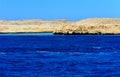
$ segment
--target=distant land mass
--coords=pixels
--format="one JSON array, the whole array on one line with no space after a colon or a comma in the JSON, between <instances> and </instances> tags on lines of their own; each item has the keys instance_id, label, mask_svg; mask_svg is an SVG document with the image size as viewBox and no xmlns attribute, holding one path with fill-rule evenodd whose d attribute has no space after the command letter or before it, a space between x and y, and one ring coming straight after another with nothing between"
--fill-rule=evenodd
<instances>
[{"instance_id":1,"label":"distant land mass","mask_svg":"<svg viewBox=\"0 0 120 77\"><path fill-rule=\"evenodd\" d=\"M55 34L61 35L65 35L84 34L88 35L91 34L95 35L106 34L120 34L120 18L91 18L83 20L80 21L72 22L65 20L18 20L16 21L0 20L0 33L18 33L39 32L53 32Z\"/></svg>"},{"instance_id":2,"label":"distant land mass","mask_svg":"<svg viewBox=\"0 0 120 77\"><path fill-rule=\"evenodd\" d=\"M52 32L59 26L65 26L63 25L68 24L68 21L64 20L52 20L54 21L50 20L49 21L37 20L23 20L11 21L1 20L0 23L0 33L17 33L21 32L19 33L24 32L22 33L27 32Z\"/></svg>"}]
</instances>

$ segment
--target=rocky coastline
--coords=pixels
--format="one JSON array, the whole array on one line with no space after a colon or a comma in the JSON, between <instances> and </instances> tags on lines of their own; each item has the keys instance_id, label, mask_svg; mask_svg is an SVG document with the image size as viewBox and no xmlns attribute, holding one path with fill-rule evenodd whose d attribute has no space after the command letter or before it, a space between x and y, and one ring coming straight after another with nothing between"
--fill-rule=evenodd
<instances>
[{"instance_id":1,"label":"rocky coastline","mask_svg":"<svg viewBox=\"0 0 120 77\"><path fill-rule=\"evenodd\" d=\"M120 18L92 18L83 20L79 21L70 23L72 24L66 25L56 29L54 32L55 35L120 35Z\"/></svg>"},{"instance_id":2,"label":"rocky coastline","mask_svg":"<svg viewBox=\"0 0 120 77\"><path fill-rule=\"evenodd\" d=\"M54 34L55 35L120 35L120 18L90 18L88 19L87 19L79 21L74 22L70 22L66 20L28 20L12 21L0 20L0 34L13 33L44 33L49 32Z\"/></svg>"}]
</instances>

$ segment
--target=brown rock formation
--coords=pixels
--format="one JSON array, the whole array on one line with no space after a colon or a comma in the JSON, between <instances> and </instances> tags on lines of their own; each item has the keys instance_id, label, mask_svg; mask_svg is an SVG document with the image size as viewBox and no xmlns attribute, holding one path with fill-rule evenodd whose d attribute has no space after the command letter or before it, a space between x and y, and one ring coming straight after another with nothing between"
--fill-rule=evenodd
<instances>
[{"instance_id":1,"label":"brown rock formation","mask_svg":"<svg viewBox=\"0 0 120 77\"><path fill-rule=\"evenodd\" d=\"M54 32L56 34L120 34L120 18L93 18L89 19L83 20L76 22L74 22L68 25L64 26L61 27L56 29Z\"/></svg>"},{"instance_id":2,"label":"brown rock formation","mask_svg":"<svg viewBox=\"0 0 120 77\"><path fill-rule=\"evenodd\" d=\"M90 18L92 19L88 19L75 22L69 22L65 20L54 20L50 21L36 20L29 20L13 21L9 21L1 20L0 23L0 33L12 33L27 32L53 32L55 34L120 34L120 18Z\"/></svg>"}]
</instances>

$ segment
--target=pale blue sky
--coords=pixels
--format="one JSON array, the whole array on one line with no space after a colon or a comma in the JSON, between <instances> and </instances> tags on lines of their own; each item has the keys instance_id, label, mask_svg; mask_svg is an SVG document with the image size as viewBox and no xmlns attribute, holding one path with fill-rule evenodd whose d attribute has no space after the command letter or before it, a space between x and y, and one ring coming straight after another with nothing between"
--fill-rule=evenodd
<instances>
[{"instance_id":1,"label":"pale blue sky","mask_svg":"<svg viewBox=\"0 0 120 77\"><path fill-rule=\"evenodd\" d=\"M112 18L120 18L120 0L0 0L0 20L4 20L2 19L9 20L14 20L33 19L38 19L49 20L60 19L75 20L79 20L87 18L91 18L100 17L105 18L103 17Z\"/></svg>"}]
</instances>

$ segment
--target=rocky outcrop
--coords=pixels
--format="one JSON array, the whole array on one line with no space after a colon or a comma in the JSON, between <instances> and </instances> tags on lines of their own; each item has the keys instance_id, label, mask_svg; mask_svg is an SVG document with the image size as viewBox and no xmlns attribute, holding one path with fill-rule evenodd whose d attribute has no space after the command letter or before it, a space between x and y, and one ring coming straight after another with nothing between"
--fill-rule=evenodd
<instances>
[{"instance_id":1,"label":"rocky outcrop","mask_svg":"<svg viewBox=\"0 0 120 77\"><path fill-rule=\"evenodd\" d=\"M68 24L64 26L57 28L54 32L54 34L67 35L72 35L75 34L73 35L79 34L81 34L86 35L84 34L89 35L95 35L93 34L98 35L104 34L102 35L110 34L108 35L113 34L111 35L116 34L120 34L120 18L92 18L90 19L83 20L76 22L74 22L70 24Z\"/></svg>"}]
</instances>

